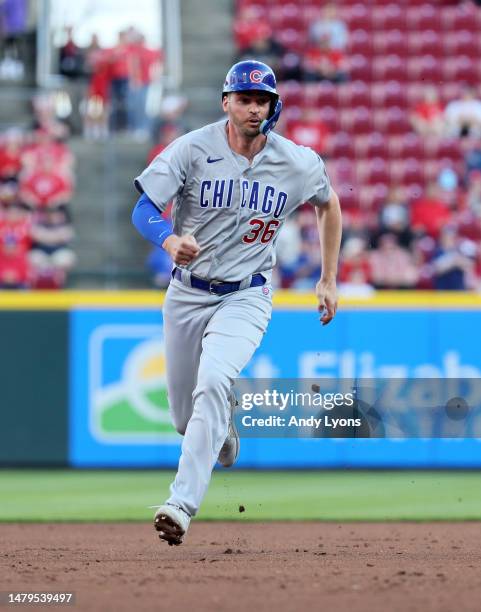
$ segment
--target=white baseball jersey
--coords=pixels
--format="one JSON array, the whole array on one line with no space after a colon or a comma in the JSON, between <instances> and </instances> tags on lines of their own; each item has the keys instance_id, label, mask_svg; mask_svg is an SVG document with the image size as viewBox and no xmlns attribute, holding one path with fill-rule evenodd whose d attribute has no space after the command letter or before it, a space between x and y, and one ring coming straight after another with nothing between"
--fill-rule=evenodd
<instances>
[{"instance_id":1,"label":"white baseball jersey","mask_svg":"<svg viewBox=\"0 0 481 612\"><path fill-rule=\"evenodd\" d=\"M319 206L326 203L330 196L330 182L322 159L311 149L301 146L273 132L268 134L265 146L254 158L251 164L245 157L232 151L228 143L226 131L227 120L223 119L180 137L168 146L135 180L136 185L142 189L161 211L165 210L167 203L175 197L172 214L174 233L178 235L190 234L195 237L200 247L200 254L186 268L192 273L210 280L236 281L258 272L270 272L276 262L275 247L278 236L286 217L305 201Z\"/></svg>"}]
</instances>

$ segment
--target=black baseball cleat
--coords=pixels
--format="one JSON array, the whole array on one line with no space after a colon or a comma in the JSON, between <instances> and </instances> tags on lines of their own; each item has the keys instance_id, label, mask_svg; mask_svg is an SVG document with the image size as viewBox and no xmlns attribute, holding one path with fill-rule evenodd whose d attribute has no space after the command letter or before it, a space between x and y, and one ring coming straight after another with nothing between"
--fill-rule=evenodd
<instances>
[{"instance_id":1,"label":"black baseball cleat","mask_svg":"<svg viewBox=\"0 0 481 612\"><path fill-rule=\"evenodd\" d=\"M164 504L157 509L154 519L154 528L159 534L159 538L168 542L169 545L179 545L183 542L183 538L189 526L191 517L185 511L179 507L171 504Z\"/></svg>"}]
</instances>

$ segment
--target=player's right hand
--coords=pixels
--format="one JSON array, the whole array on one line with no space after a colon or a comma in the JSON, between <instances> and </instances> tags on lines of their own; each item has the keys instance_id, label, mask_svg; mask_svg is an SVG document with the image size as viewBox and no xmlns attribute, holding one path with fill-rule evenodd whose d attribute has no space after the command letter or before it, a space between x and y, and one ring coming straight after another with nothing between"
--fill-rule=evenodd
<instances>
[{"instance_id":1,"label":"player's right hand","mask_svg":"<svg viewBox=\"0 0 481 612\"><path fill-rule=\"evenodd\" d=\"M167 237L162 246L171 256L175 264L180 266L189 264L200 253L200 248L195 238L190 235L184 235L180 237L173 234Z\"/></svg>"}]
</instances>

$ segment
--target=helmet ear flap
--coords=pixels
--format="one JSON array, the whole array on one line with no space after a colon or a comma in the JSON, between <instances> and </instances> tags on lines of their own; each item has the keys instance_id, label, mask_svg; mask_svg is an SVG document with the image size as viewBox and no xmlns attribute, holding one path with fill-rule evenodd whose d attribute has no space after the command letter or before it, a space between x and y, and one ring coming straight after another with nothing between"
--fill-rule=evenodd
<instances>
[{"instance_id":1,"label":"helmet ear flap","mask_svg":"<svg viewBox=\"0 0 481 612\"><path fill-rule=\"evenodd\" d=\"M263 121L260 126L260 131L263 135L267 135L275 126L278 120L282 110L283 105L281 100L279 98L275 104L274 111L269 117L269 118Z\"/></svg>"}]
</instances>

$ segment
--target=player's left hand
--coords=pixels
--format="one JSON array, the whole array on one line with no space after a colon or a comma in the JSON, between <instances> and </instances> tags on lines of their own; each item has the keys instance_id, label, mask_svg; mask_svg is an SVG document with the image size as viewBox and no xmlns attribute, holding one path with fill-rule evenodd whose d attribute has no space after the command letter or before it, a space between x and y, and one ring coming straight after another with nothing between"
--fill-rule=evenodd
<instances>
[{"instance_id":1,"label":"player's left hand","mask_svg":"<svg viewBox=\"0 0 481 612\"><path fill-rule=\"evenodd\" d=\"M336 280L328 281L330 280L320 279L316 285L316 294L319 304L318 309L321 314L320 321L323 325L327 325L335 316L337 309L338 302Z\"/></svg>"}]
</instances>

